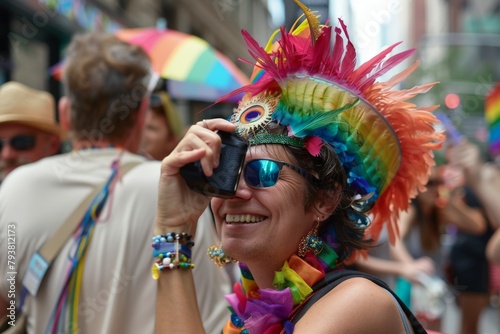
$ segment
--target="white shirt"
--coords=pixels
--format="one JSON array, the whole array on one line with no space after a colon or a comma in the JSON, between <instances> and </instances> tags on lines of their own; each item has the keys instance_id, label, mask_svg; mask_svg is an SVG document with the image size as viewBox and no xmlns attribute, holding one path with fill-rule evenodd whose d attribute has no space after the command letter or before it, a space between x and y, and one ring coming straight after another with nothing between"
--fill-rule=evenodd
<instances>
[{"instance_id":1,"label":"white shirt","mask_svg":"<svg viewBox=\"0 0 500 334\"><path fill-rule=\"evenodd\" d=\"M148 161L137 155L126 153L122 156L121 165L135 160L143 162L127 173L117 184L105 207L95 228L91 242L88 246L79 305L79 333L128 333L132 334L153 333L156 301L156 282L151 278L152 255L151 240L156 209L160 162ZM52 235L96 185L107 180L111 172L111 163L119 155L116 149L102 149L73 152L43 159L35 163L20 167L10 173L0 188L0 267L5 276L7 265L7 224L15 224L16 234L16 249L15 260L17 268L16 297L19 303L22 278L32 255ZM193 249L194 276L200 310L207 333L219 333L230 315L223 295L231 291L228 274L209 262L206 253L208 246L219 243L210 213L207 209L200 219ZM69 264L68 255L74 240L68 240L46 275L35 299L28 295L23 309L29 314L28 333L43 333L61 290ZM0 295L5 299L10 288L6 277L0 280Z\"/></svg>"}]
</instances>

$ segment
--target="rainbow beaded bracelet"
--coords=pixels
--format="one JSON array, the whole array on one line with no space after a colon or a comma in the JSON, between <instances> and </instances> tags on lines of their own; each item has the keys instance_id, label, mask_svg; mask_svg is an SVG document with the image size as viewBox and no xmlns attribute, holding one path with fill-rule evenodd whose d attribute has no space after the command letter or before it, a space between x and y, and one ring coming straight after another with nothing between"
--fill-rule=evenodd
<instances>
[{"instance_id":1,"label":"rainbow beaded bracelet","mask_svg":"<svg viewBox=\"0 0 500 334\"><path fill-rule=\"evenodd\" d=\"M159 278L160 272L166 269L193 269L194 265L191 261L191 248L194 244L191 236L184 232L182 233L168 233L164 235L157 235L152 238L153 256L155 258L155 262L152 267L152 277L156 280Z\"/></svg>"}]
</instances>

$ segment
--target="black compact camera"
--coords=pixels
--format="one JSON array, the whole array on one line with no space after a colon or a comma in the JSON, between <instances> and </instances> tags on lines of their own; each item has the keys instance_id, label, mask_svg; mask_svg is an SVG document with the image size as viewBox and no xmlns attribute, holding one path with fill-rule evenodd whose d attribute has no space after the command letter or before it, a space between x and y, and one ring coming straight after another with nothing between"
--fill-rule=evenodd
<instances>
[{"instance_id":1,"label":"black compact camera","mask_svg":"<svg viewBox=\"0 0 500 334\"><path fill-rule=\"evenodd\" d=\"M221 138L222 145L221 150L220 162L218 167L214 169L211 177L204 176L201 165L199 161L185 165L180 170L181 175L184 179L187 185L193 190L208 196L224 198L233 198L235 195L248 146L246 141L234 134L220 131L217 133Z\"/></svg>"}]
</instances>

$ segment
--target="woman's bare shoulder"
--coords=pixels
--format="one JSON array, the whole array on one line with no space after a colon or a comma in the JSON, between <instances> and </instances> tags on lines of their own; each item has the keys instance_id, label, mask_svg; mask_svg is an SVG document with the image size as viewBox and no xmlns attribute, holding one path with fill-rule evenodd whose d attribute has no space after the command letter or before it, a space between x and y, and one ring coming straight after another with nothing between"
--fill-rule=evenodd
<instances>
[{"instance_id":1,"label":"woman's bare shoulder","mask_svg":"<svg viewBox=\"0 0 500 334\"><path fill-rule=\"evenodd\" d=\"M344 281L314 304L306 313L296 325L294 333L368 333L372 334L381 333L404 333L404 329L402 321L395 302L388 292L374 283L364 278L356 277Z\"/></svg>"}]
</instances>

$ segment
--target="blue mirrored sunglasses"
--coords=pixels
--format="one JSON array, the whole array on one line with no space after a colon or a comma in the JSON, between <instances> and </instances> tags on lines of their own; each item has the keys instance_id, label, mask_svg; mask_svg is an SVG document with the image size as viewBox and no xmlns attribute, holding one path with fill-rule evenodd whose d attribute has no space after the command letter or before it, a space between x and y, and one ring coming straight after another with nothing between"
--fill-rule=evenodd
<instances>
[{"instance_id":1,"label":"blue mirrored sunglasses","mask_svg":"<svg viewBox=\"0 0 500 334\"><path fill-rule=\"evenodd\" d=\"M284 165L293 170L308 180L318 184L319 180L301 168L285 162L266 159L254 159L246 162L243 171L244 177L247 185L254 188L265 188L274 186L277 182L279 178L279 174Z\"/></svg>"}]
</instances>

